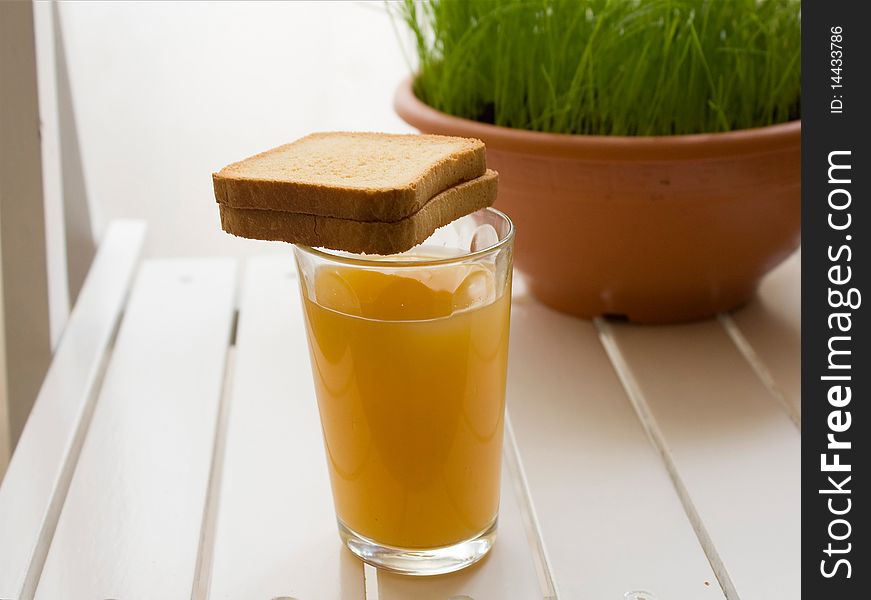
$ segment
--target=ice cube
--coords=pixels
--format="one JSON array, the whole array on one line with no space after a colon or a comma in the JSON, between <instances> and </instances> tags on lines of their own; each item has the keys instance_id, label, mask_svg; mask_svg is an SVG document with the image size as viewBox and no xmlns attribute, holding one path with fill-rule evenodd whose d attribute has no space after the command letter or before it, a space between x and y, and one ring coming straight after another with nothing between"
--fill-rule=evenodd
<instances>
[{"instance_id":1,"label":"ice cube","mask_svg":"<svg viewBox=\"0 0 871 600\"><path fill-rule=\"evenodd\" d=\"M470 252L476 252L491 247L497 244L499 240L498 234L493 226L489 224L483 224L478 226L472 236L470 244Z\"/></svg>"},{"instance_id":2,"label":"ice cube","mask_svg":"<svg viewBox=\"0 0 871 600\"><path fill-rule=\"evenodd\" d=\"M357 316L361 314L361 303L353 287L345 280L340 272L333 270L321 269L315 277L315 294L316 302L326 308L345 314Z\"/></svg>"},{"instance_id":3,"label":"ice cube","mask_svg":"<svg viewBox=\"0 0 871 600\"><path fill-rule=\"evenodd\" d=\"M468 273L453 294L453 307L454 311L466 310L491 303L495 300L496 286L493 271L481 265L471 265Z\"/></svg>"}]
</instances>

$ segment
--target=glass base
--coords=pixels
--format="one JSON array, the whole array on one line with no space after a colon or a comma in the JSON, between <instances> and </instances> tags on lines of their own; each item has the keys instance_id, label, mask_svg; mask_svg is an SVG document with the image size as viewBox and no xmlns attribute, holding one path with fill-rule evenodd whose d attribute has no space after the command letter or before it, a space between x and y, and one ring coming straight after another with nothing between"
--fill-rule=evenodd
<instances>
[{"instance_id":1,"label":"glass base","mask_svg":"<svg viewBox=\"0 0 871 600\"><path fill-rule=\"evenodd\" d=\"M490 550L495 540L498 520L494 519L493 523L480 533L469 539L449 546L427 549L406 549L382 545L360 535L338 521L340 536L350 551L367 563L380 569L401 574L415 576L425 576L445 574L463 569L481 560Z\"/></svg>"}]
</instances>

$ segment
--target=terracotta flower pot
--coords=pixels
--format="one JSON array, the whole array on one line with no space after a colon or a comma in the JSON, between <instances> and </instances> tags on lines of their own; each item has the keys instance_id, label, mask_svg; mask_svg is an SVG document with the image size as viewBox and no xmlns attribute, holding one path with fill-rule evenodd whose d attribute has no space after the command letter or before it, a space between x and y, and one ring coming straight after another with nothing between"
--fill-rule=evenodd
<instances>
[{"instance_id":1,"label":"terracotta flower pot","mask_svg":"<svg viewBox=\"0 0 871 600\"><path fill-rule=\"evenodd\" d=\"M800 121L726 133L652 137L628 137L551 134L500 127L451 116L428 107L413 95L410 79L398 87L394 108L405 121L423 132L481 138L486 143L488 164L501 173L497 206L511 216L517 226L515 263L524 276L532 293L548 306L579 316L622 315L640 323L663 323L698 319L737 307L749 300L762 276L789 255L800 241Z\"/></svg>"}]
</instances>

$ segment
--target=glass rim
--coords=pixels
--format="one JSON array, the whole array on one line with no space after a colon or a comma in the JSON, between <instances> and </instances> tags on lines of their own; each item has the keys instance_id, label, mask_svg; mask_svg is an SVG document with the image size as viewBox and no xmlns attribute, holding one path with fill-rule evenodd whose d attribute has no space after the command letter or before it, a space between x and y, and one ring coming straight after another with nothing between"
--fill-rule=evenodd
<instances>
[{"instance_id":1,"label":"glass rim","mask_svg":"<svg viewBox=\"0 0 871 600\"><path fill-rule=\"evenodd\" d=\"M361 267L400 268L447 265L465 262L497 251L510 244L514 240L515 230L513 222L504 212L490 206L478 210L493 213L508 223L508 231L504 238L483 249L451 257L419 260L400 260L363 258L376 255L355 254L351 256L333 253L340 251L318 248L300 244L293 244L294 248L316 257L343 264Z\"/></svg>"}]
</instances>

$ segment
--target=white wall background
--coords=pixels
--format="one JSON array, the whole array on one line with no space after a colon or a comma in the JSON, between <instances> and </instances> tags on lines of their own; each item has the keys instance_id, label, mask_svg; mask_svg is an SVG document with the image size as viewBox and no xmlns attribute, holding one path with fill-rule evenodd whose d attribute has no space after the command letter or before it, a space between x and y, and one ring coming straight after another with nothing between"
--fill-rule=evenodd
<instances>
[{"instance_id":1,"label":"white wall background","mask_svg":"<svg viewBox=\"0 0 871 600\"><path fill-rule=\"evenodd\" d=\"M226 254L243 255L284 250L281 244L240 240L221 232L209 175L226 164L317 130L412 131L392 111L392 95L399 81L410 72L390 17L381 2L83 2L58 5L86 187L97 237L110 218L139 217L150 223L146 253L152 256Z\"/></svg>"}]
</instances>

